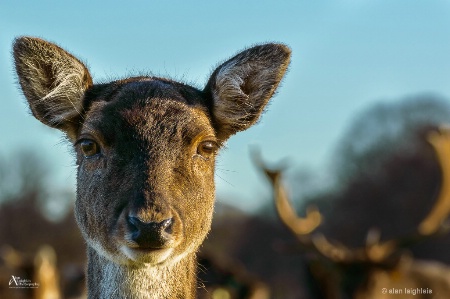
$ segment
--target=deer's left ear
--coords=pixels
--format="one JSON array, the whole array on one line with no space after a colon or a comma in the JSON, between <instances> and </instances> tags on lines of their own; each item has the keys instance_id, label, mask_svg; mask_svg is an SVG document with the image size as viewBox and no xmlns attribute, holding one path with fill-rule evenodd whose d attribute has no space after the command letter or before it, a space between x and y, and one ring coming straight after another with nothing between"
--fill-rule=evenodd
<instances>
[{"instance_id":1,"label":"deer's left ear","mask_svg":"<svg viewBox=\"0 0 450 299\"><path fill-rule=\"evenodd\" d=\"M291 51L287 46L280 44L265 44L248 49L238 54L225 62L216 69L211 76L204 91L211 95L212 105L212 114L216 128L218 138L223 141L239 131L246 130L258 120L269 100L273 95L282 78L286 71L289 64Z\"/></svg>"}]
</instances>

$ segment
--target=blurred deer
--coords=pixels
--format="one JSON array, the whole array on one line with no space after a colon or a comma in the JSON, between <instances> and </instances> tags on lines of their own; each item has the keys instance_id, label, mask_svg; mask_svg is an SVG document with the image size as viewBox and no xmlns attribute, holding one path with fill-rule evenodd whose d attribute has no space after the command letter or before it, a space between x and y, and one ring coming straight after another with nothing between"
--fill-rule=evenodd
<instances>
[{"instance_id":1,"label":"blurred deer","mask_svg":"<svg viewBox=\"0 0 450 299\"><path fill-rule=\"evenodd\" d=\"M217 67L202 90L165 78L147 76L133 77L106 83L94 84L87 67L71 54L54 44L38 38L22 37L14 41L13 52L19 82L33 114L39 121L64 133L73 146L77 159L77 197L75 207L76 219L87 245L88 259L87 277L89 298L120 298L187 299L195 297L196 283L196 253L210 229L215 197L214 174L216 154L229 137L248 128L256 123L284 75L289 63L290 51L287 46L279 44L267 44L253 47L243 51Z\"/></svg>"},{"instance_id":2,"label":"blurred deer","mask_svg":"<svg viewBox=\"0 0 450 299\"><path fill-rule=\"evenodd\" d=\"M403 299L412 298L423 299L427 298L442 299L450 298L450 268L437 262L414 260L404 249L424 239L440 234L446 233L450 230L447 221L450 213L450 129L442 127L439 131L430 133L428 140L434 149L442 170L442 186L434 207L417 228L415 234L381 242L378 230L371 230L367 235L366 246L362 248L351 248L330 240L323 235L315 232L322 222L322 215L313 205L307 208L305 217L299 217L291 204L281 179L282 171L269 169L262 162L258 155L254 156L257 165L262 168L273 186L276 210L283 224L296 236L299 249L308 254L312 254L314 258L310 261L310 270L314 278L319 283L324 299L341 299L345 298L364 299ZM343 277L342 272L347 269L353 269L356 277ZM348 286L348 279L355 279L360 281L356 287Z\"/></svg>"}]
</instances>

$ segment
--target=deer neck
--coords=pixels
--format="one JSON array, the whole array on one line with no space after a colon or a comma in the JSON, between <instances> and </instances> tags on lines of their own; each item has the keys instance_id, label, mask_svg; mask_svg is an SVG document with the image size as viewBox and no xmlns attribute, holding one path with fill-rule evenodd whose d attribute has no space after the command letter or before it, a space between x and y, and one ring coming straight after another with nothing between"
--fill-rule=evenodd
<instances>
[{"instance_id":1,"label":"deer neck","mask_svg":"<svg viewBox=\"0 0 450 299\"><path fill-rule=\"evenodd\" d=\"M149 267L133 267L125 265L119 265L101 256L93 249L88 246L88 267L87 271L88 299L108 299L123 298L138 299L191 299L195 298L196 279L196 258L195 254L188 255L178 262L169 265Z\"/></svg>"}]
</instances>

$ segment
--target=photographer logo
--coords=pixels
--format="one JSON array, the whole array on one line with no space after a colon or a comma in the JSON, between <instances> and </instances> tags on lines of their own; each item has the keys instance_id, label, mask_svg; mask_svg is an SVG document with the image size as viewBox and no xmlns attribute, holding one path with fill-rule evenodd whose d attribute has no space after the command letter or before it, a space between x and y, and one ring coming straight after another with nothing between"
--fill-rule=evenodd
<instances>
[{"instance_id":1,"label":"photographer logo","mask_svg":"<svg viewBox=\"0 0 450 299\"><path fill-rule=\"evenodd\" d=\"M29 279L24 279L17 276L12 275L10 280L9 283L9 288L38 288L39 286L39 284L35 282L33 282Z\"/></svg>"}]
</instances>

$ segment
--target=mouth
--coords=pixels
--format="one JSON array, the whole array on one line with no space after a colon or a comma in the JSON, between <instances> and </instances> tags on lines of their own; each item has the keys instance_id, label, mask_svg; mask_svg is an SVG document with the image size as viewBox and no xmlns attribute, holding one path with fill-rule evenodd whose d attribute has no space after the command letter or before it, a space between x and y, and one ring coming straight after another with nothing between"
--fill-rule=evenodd
<instances>
[{"instance_id":1,"label":"mouth","mask_svg":"<svg viewBox=\"0 0 450 299\"><path fill-rule=\"evenodd\" d=\"M154 248L146 247L148 248L136 247L132 247L124 245L120 247L120 251L124 254L131 260L135 262L154 265L162 263L168 259L172 253L174 249L170 247L166 248Z\"/></svg>"}]
</instances>

